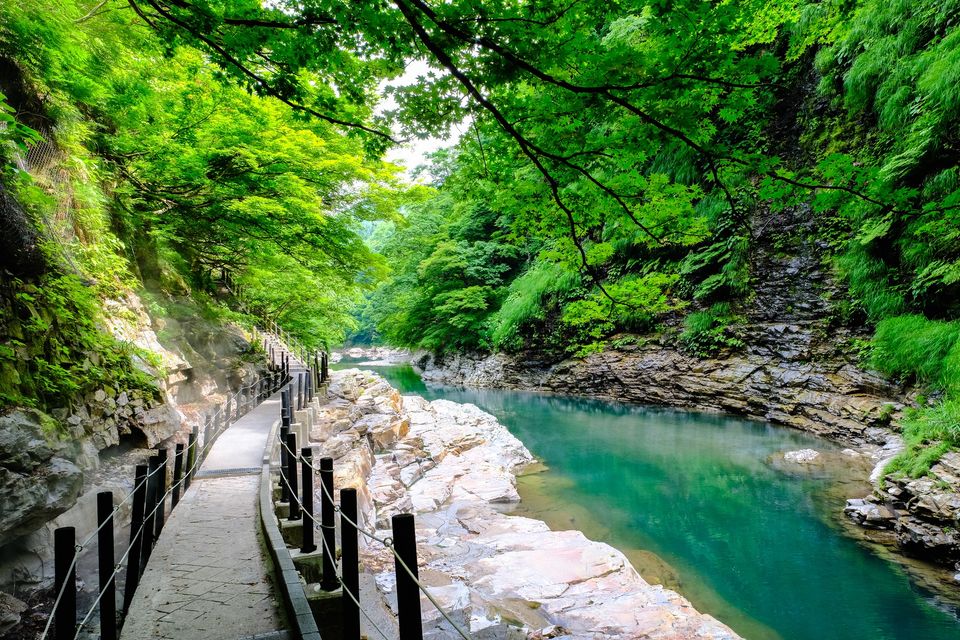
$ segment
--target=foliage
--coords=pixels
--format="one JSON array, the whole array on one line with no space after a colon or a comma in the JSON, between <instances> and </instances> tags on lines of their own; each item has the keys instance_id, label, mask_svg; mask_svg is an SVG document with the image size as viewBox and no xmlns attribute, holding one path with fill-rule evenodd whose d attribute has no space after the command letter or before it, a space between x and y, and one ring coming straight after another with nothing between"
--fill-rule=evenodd
<instances>
[{"instance_id":1,"label":"foliage","mask_svg":"<svg viewBox=\"0 0 960 640\"><path fill-rule=\"evenodd\" d=\"M738 348L744 345L743 341L735 334L730 326L736 319L732 313L729 303L716 303L708 309L691 313L687 315L684 321L684 330L680 337L680 341L686 350L701 357L706 357L715 355L725 348Z\"/></svg>"},{"instance_id":2,"label":"foliage","mask_svg":"<svg viewBox=\"0 0 960 640\"><path fill-rule=\"evenodd\" d=\"M945 400L933 407L917 411L903 421L902 431L907 449L893 459L884 470L888 473L901 473L913 477L924 475L941 456L952 448L960 447L960 399Z\"/></svg>"},{"instance_id":3,"label":"foliage","mask_svg":"<svg viewBox=\"0 0 960 640\"><path fill-rule=\"evenodd\" d=\"M571 298L580 286L580 279L576 273L564 269L561 265L543 260L537 260L509 285L505 299L500 309L491 316L491 341L494 347L507 351L518 351L533 343L547 347L550 336L546 324L556 317L564 302Z\"/></svg>"},{"instance_id":4,"label":"foliage","mask_svg":"<svg viewBox=\"0 0 960 640\"><path fill-rule=\"evenodd\" d=\"M152 377L141 369L148 361L148 354L135 346L117 340L98 326L99 306L95 293L76 276L51 274L32 285L15 279L11 284L16 291L9 307L3 310L5 331L11 337L0 351L3 403L37 405L45 408L63 406L64 400L77 397L106 386L122 389L139 389L151 395L157 392Z\"/></svg>"},{"instance_id":5,"label":"foliage","mask_svg":"<svg viewBox=\"0 0 960 640\"><path fill-rule=\"evenodd\" d=\"M872 365L885 374L902 379L911 379L926 383L933 383L940 387L946 386L945 374L954 372L956 355L951 353L960 336L960 323L932 321L918 315L904 315L885 319L878 323L873 342ZM945 367L947 359L952 354L951 367Z\"/></svg>"}]
</instances>

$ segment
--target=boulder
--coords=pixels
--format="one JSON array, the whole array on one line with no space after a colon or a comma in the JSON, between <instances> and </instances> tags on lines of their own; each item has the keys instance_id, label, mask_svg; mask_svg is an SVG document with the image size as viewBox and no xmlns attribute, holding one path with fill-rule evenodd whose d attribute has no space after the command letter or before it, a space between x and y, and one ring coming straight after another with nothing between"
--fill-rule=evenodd
<instances>
[{"instance_id":1,"label":"boulder","mask_svg":"<svg viewBox=\"0 0 960 640\"><path fill-rule=\"evenodd\" d=\"M44 414L30 409L17 409L0 417L0 504L4 505L0 513L0 546L34 530L74 504L82 488L82 473L74 463L78 450L76 446L60 439L55 422Z\"/></svg>"}]
</instances>

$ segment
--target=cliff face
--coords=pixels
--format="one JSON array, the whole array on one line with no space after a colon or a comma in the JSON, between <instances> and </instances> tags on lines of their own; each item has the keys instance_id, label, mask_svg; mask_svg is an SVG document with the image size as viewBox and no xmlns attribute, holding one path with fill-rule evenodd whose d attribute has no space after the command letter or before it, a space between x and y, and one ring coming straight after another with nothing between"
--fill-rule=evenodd
<instances>
[{"instance_id":1,"label":"cliff face","mask_svg":"<svg viewBox=\"0 0 960 640\"><path fill-rule=\"evenodd\" d=\"M12 588L44 583L52 578L52 531L59 526L77 526L78 537L84 537L96 527L96 492L113 490L117 501L133 488L133 466L144 462L156 447L185 443L192 426L201 423L206 412L236 388L252 380L261 368L256 357L247 357L251 346L240 327L202 319L199 314L176 317L148 313L138 295L129 292L104 304L104 321L113 336L153 353L157 358L150 363L134 359L137 365L153 377L160 391L158 397L135 390L105 387L94 390L69 407L52 410L50 416L34 409L12 408L0 417L0 554L0 587ZM120 513L120 527L129 516L129 503Z\"/></svg>"},{"instance_id":2,"label":"cliff face","mask_svg":"<svg viewBox=\"0 0 960 640\"><path fill-rule=\"evenodd\" d=\"M878 460L873 478L878 490L865 500L852 500L848 513L861 524L890 530L905 551L952 566L960 560L960 478L950 457L934 468L934 479L909 480L881 477L882 465L903 446L897 432L897 422L909 396L906 390L857 365L855 342L868 336L838 321L837 304L844 294L833 275L826 245L817 241L816 222L807 210L800 208L778 214L763 213L755 220L756 240L751 265L753 295L740 310L744 321L736 328L745 347L704 359L686 352L678 339L676 326L653 338L619 336L611 341L623 345L579 359L550 360L535 352L517 354L421 356L416 362L425 380L459 385L516 388L611 398L631 402L732 413L802 429L865 451Z\"/></svg>"}]
</instances>

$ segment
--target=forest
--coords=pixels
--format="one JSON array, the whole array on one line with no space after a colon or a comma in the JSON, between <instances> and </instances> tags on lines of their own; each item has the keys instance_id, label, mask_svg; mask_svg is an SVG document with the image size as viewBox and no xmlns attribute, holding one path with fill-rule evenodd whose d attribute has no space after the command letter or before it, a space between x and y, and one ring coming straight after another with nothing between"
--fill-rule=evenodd
<instances>
[{"instance_id":1,"label":"forest","mask_svg":"<svg viewBox=\"0 0 960 640\"><path fill-rule=\"evenodd\" d=\"M138 291L159 314L181 304L212 317L273 319L310 347L380 342L435 352L526 352L574 359L641 340L671 340L698 358L721 357L744 347L742 310L754 296L756 237L783 212L800 212L844 294L831 301L833 325L854 329L858 338L837 346L871 369L923 391L901 424L908 447L892 468L919 476L960 440L960 1L924 0L494 1L170 0L22 0L0 2L0 104L5 264L4 342L0 349L0 392L4 403L52 407L106 383L150 389L134 348L105 332L97 309L124 291ZM399 145L430 137L450 140L412 179L383 155ZM218 290L214 274L232 273L249 317ZM415 61L430 69L414 83L389 85Z\"/></svg>"}]
</instances>

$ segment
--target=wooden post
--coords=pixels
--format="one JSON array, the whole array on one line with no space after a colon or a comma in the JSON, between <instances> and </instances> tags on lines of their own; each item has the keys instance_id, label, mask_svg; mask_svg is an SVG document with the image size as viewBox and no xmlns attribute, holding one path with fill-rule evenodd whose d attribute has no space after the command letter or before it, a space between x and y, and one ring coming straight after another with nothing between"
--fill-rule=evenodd
<instances>
[{"instance_id":1,"label":"wooden post","mask_svg":"<svg viewBox=\"0 0 960 640\"><path fill-rule=\"evenodd\" d=\"M158 484L157 479L160 474L158 471L160 462L159 456L151 456L148 461L148 469L147 490L145 504L144 523L141 545L141 561L139 570L142 575L151 554L154 542L154 533L156 526L156 506L158 502Z\"/></svg>"},{"instance_id":2,"label":"wooden post","mask_svg":"<svg viewBox=\"0 0 960 640\"><path fill-rule=\"evenodd\" d=\"M73 560L76 553L76 535L74 527L59 527L54 532L55 593L62 594L59 599L53 612L55 633L54 638L58 640L73 640L76 630L77 615L76 604L76 565Z\"/></svg>"},{"instance_id":3,"label":"wooden post","mask_svg":"<svg viewBox=\"0 0 960 640\"><path fill-rule=\"evenodd\" d=\"M98 570L100 633L101 640L117 640L116 594L114 569L115 565L113 507L113 492L107 491L97 493L98 529Z\"/></svg>"},{"instance_id":4,"label":"wooden post","mask_svg":"<svg viewBox=\"0 0 960 640\"><path fill-rule=\"evenodd\" d=\"M341 565L343 588L341 611L342 611L342 640L360 640L360 610L353 598L359 601L359 581L358 530L351 522L359 524L358 513L357 493L355 488L345 488L340 490L341 556ZM352 594L353 599L346 593Z\"/></svg>"},{"instance_id":5,"label":"wooden post","mask_svg":"<svg viewBox=\"0 0 960 640\"><path fill-rule=\"evenodd\" d=\"M178 442L175 447L173 482L171 505L171 510L176 507L180 499L181 492L183 489L182 485L183 481L184 445Z\"/></svg>"},{"instance_id":6,"label":"wooden post","mask_svg":"<svg viewBox=\"0 0 960 640\"><path fill-rule=\"evenodd\" d=\"M312 451L312 447L301 447L301 459L302 509L303 508L301 553L310 553L316 550L314 535L314 509Z\"/></svg>"},{"instance_id":7,"label":"wooden post","mask_svg":"<svg viewBox=\"0 0 960 640\"><path fill-rule=\"evenodd\" d=\"M166 484L167 454L168 452L166 448L160 448L157 453L159 459L158 484L157 496L158 508L156 514L156 523L154 536L156 541L159 537L165 522L165 502Z\"/></svg>"},{"instance_id":8,"label":"wooden post","mask_svg":"<svg viewBox=\"0 0 960 640\"><path fill-rule=\"evenodd\" d=\"M287 433L285 440L287 452L287 478L291 498L289 506L288 521L295 521L301 518L300 508L301 500L298 489L297 448L297 438L295 433Z\"/></svg>"},{"instance_id":9,"label":"wooden post","mask_svg":"<svg viewBox=\"0 0 960 640\"><path fill-rule=\"evenodd\" d=\"M335 590L339 585L336 573L335 542L335 523L334 506L332 498L334 494L333 459L328 456L320 459L320 481L322 486L321 503L321 533L324 541L321 589L328 591Z\"/></svg>"},{"instance_id":10,"label":"wooden post","mask_svg":"<svg viewBox=\"0 0 960 640\"><path fill-rule=\"evenodd\" d=\"M288 460L288 454L285 446L286 440L290 430L290 426L281 426L279 430L280 446L280 476L281 498L282 502L292 503L288 486L287 476Z\"/></svg>"},{"instance_id":11,"label":"wooden post","mask_svg":"<svg viewBox=\"0 0 960 640\"><path fill-rule=\"evenodd\" d=\"M392 525L394 549L399 559L395 558L395 566L400 640L419 640L423 639L419 588L414 578L418 578L415 524L413 514L397 514L392 517ZM410 573L404 568L403 563L409 568Z\"/></svg>"},{"instance_id":12,"label":"wooden post","mask_svg":"<svg viewBox=\"0 0 960 640\"><path fill-rule=\"evenodd\" d=\"M196 470L197 453L198 443L198 426L194 425L188 438L187 463L186 476L184 484L184 492L188 489Z\"/></svg>"},{"instance_id":13,"label":"wooden post","mask_svg":"<svg viewBox=\"0 0 960 640\"><path fill-rule=\"evenodd\" d=\"M130 534L130 552L128 556L124 594L123 611L125 615L129 608L133 596L139 582L142 551L144 517L146 500L148 465L136 465Z\"/></svg>"}]
</instances>

